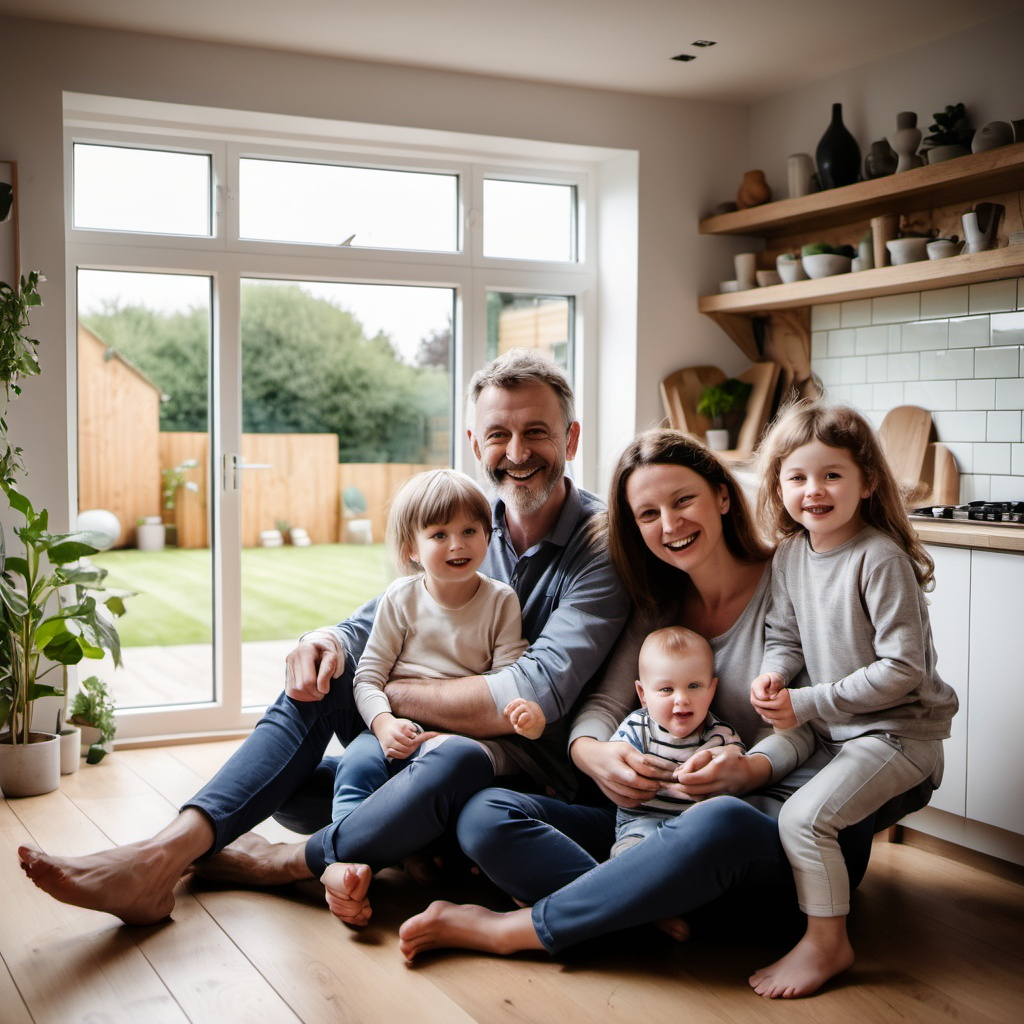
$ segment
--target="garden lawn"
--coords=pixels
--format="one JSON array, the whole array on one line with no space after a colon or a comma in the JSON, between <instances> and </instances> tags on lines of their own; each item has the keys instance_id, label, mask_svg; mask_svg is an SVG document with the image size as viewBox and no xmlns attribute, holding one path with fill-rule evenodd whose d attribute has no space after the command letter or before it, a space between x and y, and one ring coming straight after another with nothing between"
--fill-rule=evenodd
<instances>
[{"instance_id":1,"label":"garden lawn","mask_svg":"<svg viewBox=\"0 0 1024 1024\"><path fill-rule=\"evenodd\" d=\"M393 573L383 545L352 545L330 544L304 547L250 548L242 550L243 641L293 639L315 626L341 621L364 602L383 591ZM211 556L209 549L168 549L158 552L141 552L130 548L93 555L92 562L109 570L106 588L133 591L134 595L126 600L127 613L116 623L123 647L209 643L212 635Z\"/></svg>"}]
</instances>

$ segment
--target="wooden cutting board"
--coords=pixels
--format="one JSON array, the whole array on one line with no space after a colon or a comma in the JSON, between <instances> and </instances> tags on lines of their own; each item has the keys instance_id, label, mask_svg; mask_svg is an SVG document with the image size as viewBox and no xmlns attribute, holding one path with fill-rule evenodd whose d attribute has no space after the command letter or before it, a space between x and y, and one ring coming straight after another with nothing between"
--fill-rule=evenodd
<instances>
[{"instance_id":1,"label":"wooden cutting board","mask_svg":"<svg viewBox=\"0 0 1024 1024\"><path fill-rule=\"evenodd\" d=\"M930 411L916 406L901 406L888 411L878 431L883 449L898 482L912 491L919 490L924 477L925 462L929 452L929 445L937 439Z\"/></svg>"}]
</instances>

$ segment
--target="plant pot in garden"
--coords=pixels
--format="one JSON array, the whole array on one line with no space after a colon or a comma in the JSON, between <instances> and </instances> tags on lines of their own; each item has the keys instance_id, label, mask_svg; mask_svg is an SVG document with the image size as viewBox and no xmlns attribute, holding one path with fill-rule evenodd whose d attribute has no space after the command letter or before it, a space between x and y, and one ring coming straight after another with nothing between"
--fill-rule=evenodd
<instances>
[{"instance_id":1,"label":"plant pot in garden","mask_svg":"<svg viewBox=\"0 0 1024 1024\"><path fill-rule=\"evenodd\" d=\"M159 517L148 517L136 526L136 545L138 550L150 552L163 551L166 541L166 531L165 526Z\"/></svg>"},{"instance_id":2,"label":"plant pot in garden","mask_svg":"<svg viewBox=\"0 0 1024 1024\"><path fill-rule=\"evenodd\" d=\"M60 746L60 771L61 775L71 774L79 770L81 763L81 729L75 726L66 726L59 732Z\"/></svg>"},{"instance_id":3,"label":"plant pot in garden","mask_svg":"<svg viewBox=\"0 0 1024 1024\"><path fill-rule=\"evenodd\" d=\"M58 788L61 774L60 739L57 735L32 732L27 743L12 744L8 735L0 744L0 789L7 798L34 796L52 792Z\"/></svg>"}]
</instances>

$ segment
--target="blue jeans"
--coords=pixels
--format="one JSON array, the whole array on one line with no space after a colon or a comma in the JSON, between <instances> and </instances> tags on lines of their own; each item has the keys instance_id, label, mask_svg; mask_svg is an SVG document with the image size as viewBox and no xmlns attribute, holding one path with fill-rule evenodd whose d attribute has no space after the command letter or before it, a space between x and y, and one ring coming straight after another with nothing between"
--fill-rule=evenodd
<instances>
[{"instance_id":1,"label":"blue jeans","mask_svg":"<svg viewBox=\"0 0 1024 1024\"><path fill-rule=\"evenodd\" d=\"M213 854L279 810L292 811L285 820L301 831L315 831L306 844L306 863L317 878L334 860L367 863L375 870L394 864L439 837L470 796L494 782L491 760L477 743L457 737L445 742L390 779L341 822L332 821L331 804L340 758L323 758L332 735L349 745L366 728L353 703L351 669L342 676L332 681L330 692L320 702L297 702L283 694L268 709L251 734L206 786L184 806L200 809L214 826L214 841L209 852Z\"/></svg>"},{"instance_id":2,"label":"blue jeans","mask_svg":"<svg viewBox=\"0 0 1024 1024\"><path fill-rule=\"evenodd\" d=\"M465 853L498 885L521 902L531 904L534 927L545 948L552 953L606 933L693 911L727 894L742 892L752 898L780 889L792 894L792 875L779 839L776 819L736 797L724 796L701 802L662 826L656 833L612 860L604 860L614 837L614 810L562 804L555 800L493 789L478 794L468 803L458 821L458 836ZM859 882L866 867L873 821L869 819L842 834L852 886Z\"/></svg>"}]
</instances>

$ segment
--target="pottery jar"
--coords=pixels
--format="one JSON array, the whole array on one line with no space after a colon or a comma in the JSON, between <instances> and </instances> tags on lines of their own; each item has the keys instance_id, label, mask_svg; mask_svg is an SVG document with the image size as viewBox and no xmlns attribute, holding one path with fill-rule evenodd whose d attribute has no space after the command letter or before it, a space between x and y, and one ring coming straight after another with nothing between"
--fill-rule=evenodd
<instances>
[{"instance_id":1,"label":"pottery jar","mask_svg":"<svg viewBox=\"0 0 1024 1024\"><path fill-rule=\"evenodd\" d=\"M861 155L859 146L852 134L847 130L842 120L842 105L835 102L832 106L832 120L818 144L815 154L820 182L824 189L844 186L856 182L859 178L861 162Z\"/></svg>"}]
</instances>

